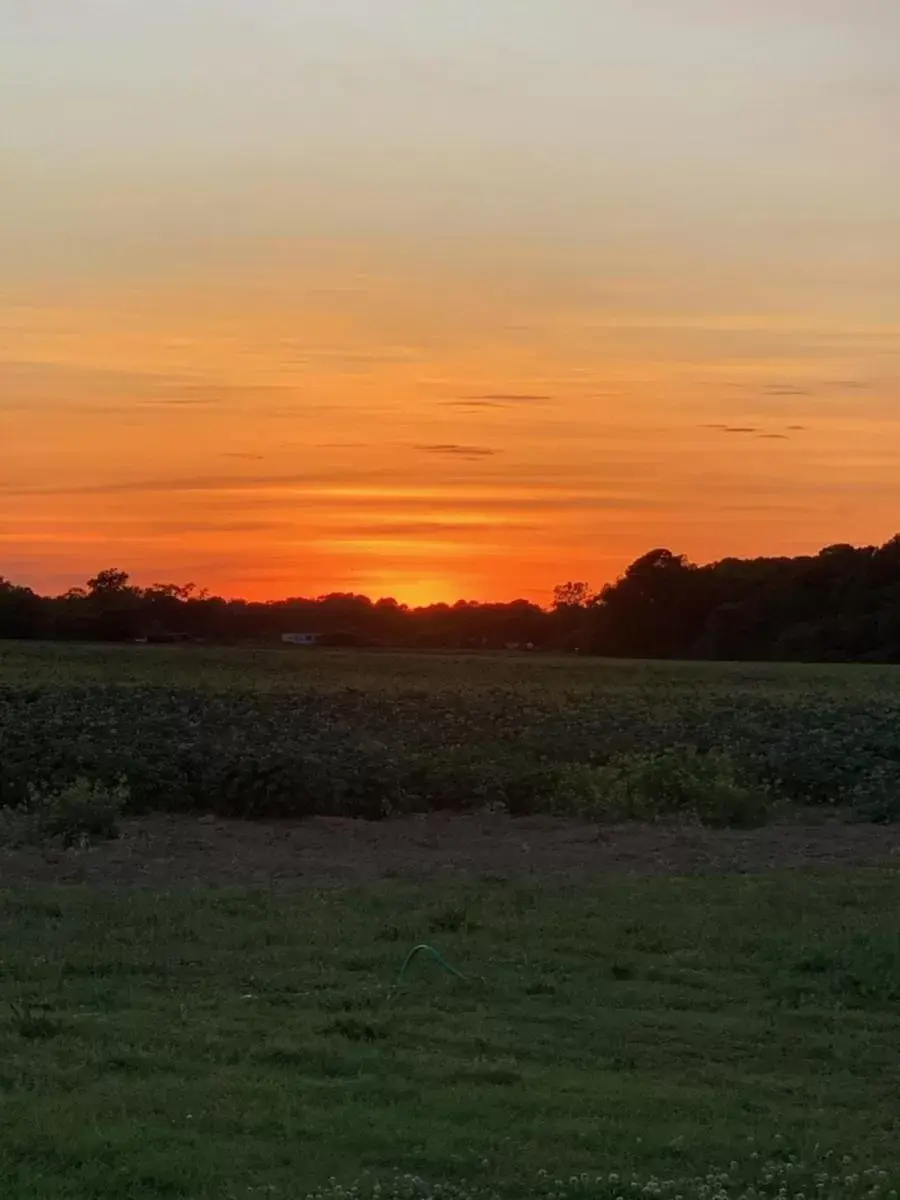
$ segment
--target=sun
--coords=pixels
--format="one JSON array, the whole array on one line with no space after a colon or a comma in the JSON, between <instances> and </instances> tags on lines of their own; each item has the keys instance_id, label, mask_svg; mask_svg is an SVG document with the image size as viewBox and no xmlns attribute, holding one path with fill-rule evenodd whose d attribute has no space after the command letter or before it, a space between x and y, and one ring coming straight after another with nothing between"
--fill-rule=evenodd
<instances>
[{"instance_id":1,"label":"sun","mask_svg":"<svg viewBox=\"0 0 900 1200\"><path fill-rule=\"evenodd\" d=\"M459 585L450 579L442 578L415 578L411 577L399 578L395 577L390 579L373 579L365 590L374 601L381 597L390 597L411 608L424 607L439 603L452 603L461 597Z\"/></svg>"}]
</instances>

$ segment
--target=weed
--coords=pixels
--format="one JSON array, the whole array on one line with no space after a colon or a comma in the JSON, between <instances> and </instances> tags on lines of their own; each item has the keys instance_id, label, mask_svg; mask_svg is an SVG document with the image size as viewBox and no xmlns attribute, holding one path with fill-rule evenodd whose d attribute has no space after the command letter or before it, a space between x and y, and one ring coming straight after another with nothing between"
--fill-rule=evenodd
<instances>
[{"instance_id":1,"label":"weed","mask_svg":"<svg viewBox=\"0 0 900 1200\"><path fill-rule=\"evenodd\" d=\"M44 790L29 786L26 800L20 804L0 809L0 846L12 847L60 840L64 846L84 846L95 840L116 837L118 830L118 821L128 804L130 790L124 781L110 787L80 777L56 789Z\"/></svg>"},{"instance_id":2,"label":"weed","mask_svg":"<svg viewBox=\"0 0 900 1200\"><path fill-rule=\"evenodd\" d=\"M584 1171L568 1176L542 1169L527 1187L527 1191L517 1190L517 1196L526 1196L531 1200L687 1200L784 1200L791 1195L798 1200L897 1200L900 1177L875 1166L858 1166L848 1157L838 1159L826 1152L808 1162L791 1155L779 1154L764 1158L756 1151L721 1167L711 1166L705 1173L690 1175L641 1175L625 1165L618 1171ZM305 1196L305 1200L499 1200L497 1189L480 1183L430 1182L417 1175L397 1173L384 1179L368 1178L347 1186L335 1181Z\"/></svg>"},{"instance_id":3,"label":"weed","mask_svg":"<svg viewBox=\"0 0 900 1200\"><path fill-rule=\"evenodd\" d=\"M604 808L610 815L649 820L668 815L692 818L706 825L748 827L765 824L771 807L771 796L762 784L749 782L746 774L729 754L720 751L700 752L693 745L651 752L618 756L596 771L592 790L594 801L602 814Z\"/></svg>"},{"instance_id":4,"label":"weed","mask_svg":"<svg viewBox=\"0 0 900 1200\"><path fill-rule=\"evenodd\" d=\"M57 1036L62 1030L62 1022L51 1015L51 1006L37 1001L24 1000L17 1002L10 1002L9 1007L12 1018L12 1025L16 1033L24 1039L35 1040L49 1039Z\"/></svg>"}]
</instances>

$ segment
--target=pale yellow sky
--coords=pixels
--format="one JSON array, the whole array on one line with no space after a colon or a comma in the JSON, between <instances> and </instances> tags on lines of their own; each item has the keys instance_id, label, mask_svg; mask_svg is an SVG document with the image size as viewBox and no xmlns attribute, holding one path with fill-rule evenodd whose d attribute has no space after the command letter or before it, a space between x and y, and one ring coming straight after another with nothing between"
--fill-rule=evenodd
<instances>
[{"instance_id":1,"label":"pale yellow sky","mask_svg":"<svg viewBox=\"0 0 900 1200\"><path fill-rule=\"evenodd\" d=\"M356 589L405 599L547 597L554 583L575 576L600 584L645 550L662 544L695 557L811 551L832 541L883 541L900 523L900 5L862 0L754 4L607 0L379 0L216 0L0 1L0 462L0 573L43 589L61 589L110 564L127 568L141 581L190 578L221 592L261 597Z\"/></svg>"}]
</instances>

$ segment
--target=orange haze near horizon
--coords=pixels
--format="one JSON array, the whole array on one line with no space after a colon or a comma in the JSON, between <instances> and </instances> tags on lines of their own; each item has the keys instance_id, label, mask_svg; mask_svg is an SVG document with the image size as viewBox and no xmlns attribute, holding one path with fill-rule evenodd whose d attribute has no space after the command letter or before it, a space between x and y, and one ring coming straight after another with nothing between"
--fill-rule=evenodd
<instances>
[{"instance_id":1,"label":"orange haze near horizon","mask_svg":"<svg viewBox=\"0 0 900 1200\"><path fill-rule=\"evenodd\" d=\"M109 565L127 569L138 583L194 581L215 593L261 600L346 590L418 604L461 598L548 601L554 583L583 578L600 587L646 549L664 545L693 559L813 552L826 544L882 542L900 529L900 124L900 17L892 2L762 5L738 19L704 0L669 6L488 0L478 18L461 6L302 0L289 20L274 0L216 5L162 0L151 16L87 3L77 30L62 2L0 16L0 67L18 101L0 121L9 180L0 211L0 574L43 591L63 591Z\"/></svg>"}]
</instances>

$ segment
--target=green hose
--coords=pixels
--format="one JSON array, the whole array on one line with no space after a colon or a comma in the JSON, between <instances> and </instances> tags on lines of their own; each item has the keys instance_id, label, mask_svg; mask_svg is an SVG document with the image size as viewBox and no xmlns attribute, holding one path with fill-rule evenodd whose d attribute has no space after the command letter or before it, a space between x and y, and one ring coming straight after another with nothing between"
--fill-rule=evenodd
<instances>
[{"instance_id":1,"label":"green hose","mask_svg":"<svg viewBox=\"0 0 900 1200\"><path fill-rule=\"evenodd\" d=\"M420 944L413 947L405 959L399 973L398 983L402 983L412 960L421 952L426 953L432 957L443 970L463 981L470 982L469 978L446 961L439 951L426 944Z\"/></svg>"}]
</instances>

